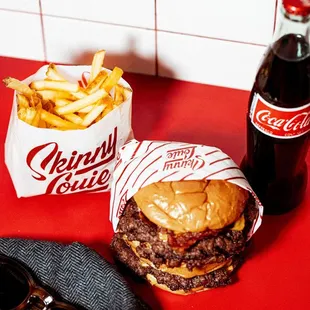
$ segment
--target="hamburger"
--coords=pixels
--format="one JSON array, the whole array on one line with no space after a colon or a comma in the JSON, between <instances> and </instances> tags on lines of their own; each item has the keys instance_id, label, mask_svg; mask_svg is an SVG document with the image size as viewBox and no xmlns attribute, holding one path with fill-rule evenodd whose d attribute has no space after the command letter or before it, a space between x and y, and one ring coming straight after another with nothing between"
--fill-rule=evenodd
<instances>
[{"instance_id":1,"label":"hamburger","mask_svg":"<svg viewBox=\"0 0 310 310\"><path fill-rule=\"evenodd\" d=\"M247 241L247 236L258 214L258 210L253 199L249 192L234 184L223 180L159 182L151 184L141 189L128 201L119 221L116 232L112 240L111 247L117 260L129 267L135 274L146 279L153 285L176 294L187 294L227 285L231 282L231 275L236 268L240 264Z\"/></svg>"}]
</instances>

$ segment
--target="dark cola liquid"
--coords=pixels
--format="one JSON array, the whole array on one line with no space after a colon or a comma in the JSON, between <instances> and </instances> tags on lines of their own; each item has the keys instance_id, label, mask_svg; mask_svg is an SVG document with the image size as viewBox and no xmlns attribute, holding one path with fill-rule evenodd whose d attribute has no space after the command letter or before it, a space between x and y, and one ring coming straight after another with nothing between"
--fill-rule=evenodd
<instances>
[{"instance_id":1,"label":"dark cola liquid","mask_svg":"<svg viewBox=\"0 0 310 310\"><path fill-rule=\"evenodd\" d=\"M265 214L281 214L295 207L302 201L307 186L307 167L305 161L309 144L309 133L296 138L288 139L274 138L266 135L254 127L248 115L247 122L247 153L241 165L243 171L265 208ZM282 37L270 47L259 69L249 102L249 110L254 94L258 93L268 102L280 107L293 108L302 106L310 102L310 64L309 47L303 36L290 34Z\"/></svg>"}]
</instances>

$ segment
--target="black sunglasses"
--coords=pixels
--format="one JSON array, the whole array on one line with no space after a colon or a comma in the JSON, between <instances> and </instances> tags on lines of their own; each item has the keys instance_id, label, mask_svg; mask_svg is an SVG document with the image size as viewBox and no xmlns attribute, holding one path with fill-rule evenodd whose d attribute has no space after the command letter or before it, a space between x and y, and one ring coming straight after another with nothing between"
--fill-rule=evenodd
<instances>
[{"instance_id":1,"label":"black sunglasses","mask_svg":"<svg viewBox=\"0 0 310 310\"><path fill-rule=\"evenodd\" d=\"M78 310L75 307L67 303L58 301L48 292L37 283L31 274L22 264L15 260L4 255L0 254L0 310L22 310L26 309L41 310Z\"/></svg>"}]
</instances>

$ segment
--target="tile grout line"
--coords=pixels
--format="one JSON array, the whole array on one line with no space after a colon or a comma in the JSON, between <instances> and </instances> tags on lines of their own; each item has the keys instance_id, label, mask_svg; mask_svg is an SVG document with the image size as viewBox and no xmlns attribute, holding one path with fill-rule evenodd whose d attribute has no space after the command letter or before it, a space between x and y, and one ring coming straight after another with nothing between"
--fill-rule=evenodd
<instances>
[{"instance_id":1,"label":"tile grout line","mask_svg":"<svg viewBox=\"0 0 310 310\"><path fill-rule=\"evenodd\" d=\"M4 8L0 8L0 11L15 13L20 13L32 15L40 15L40 13L28 11L25 11L13 9Z\"/></svg>"},{"instance_id":2,"label":"tile grout line","mask_svg":"<svg viewBox=\"0 0 310 310\"><path fill-rule=\"evenodd\" d=\"M203 38L207 39L234 43L248 45L265 47L268 45L257 43L249 42L219 38L206 36L187 33L177 32L178 31L161 30L157 29L156 32L173 34L186 36L190 37ZM44 16L49 17L53 17L55 18L71 20L87 22L101 24L113 26L129 28L142 30L153 31L154 31L154 29L129 25L124 25L113 23L104 22L89 20L78 18L66 17L49 14L44 14ZM1 9L0 7L0 11L12 12L19 13L34 15L40 15L42 18L42 25L43 23L43 14L32 12L28 12L17 10L5 9Z\"/></svg>"},{"instance_id":3,"label":"tile grout line","mask_svg":"<svg viewBox=\"0 0 310 310\"><path fill-rule=\"evenodd\" d=\"M46 43L45 32L43 16L42 5L41 0L38 0L39 2L40 15L41 29L42 34L43 48L44 57L44 61L47 62L47 52Z\"/></svg>"},{"instance_id":4,"label":"tile grout line","mask_svg":"<svg viewBox=\"0 0 310 310\"><path fill-rule=\"evenodd\" d=\"M137 29L141 30L154 31L154 28L142 27L125 24L114 23L110 22L106 22L102 21L85 19L76 17L65 16L61 16L52 14L44 14L42 13L43 16L62 19L77 21L93 23L106 25L120 27L130 28ZM39 13L35 12L31 12L19 10L3 8L0 8L0 11L15 13L19 13L33 15L41 15L41 8L40 6L40 11Z\"/></svg>"},{"instance_id":5,"label":"tile grout line","mask_svg":"<svg viewBox=\"0 0 310 310\"><path fill-rule=\"evenodd\" d=\"M280 0L275 0L275 9L274 18L273 33L276 29L277 16L278 6L278 1Z\"/></svg>"},{"instance_id":6,"label":"tile grout line","mask_svg":"<svg viewBox=\"0 0 310 310\"><path fill-rule=\"evenodd\" d=\"M159 72L158 59L158 35L157 18L157 0L154 0L154 14L155 14L154 18L155 40L155 76L158 76Z\"/></svg>"},{"instance_id":7,"label":"tile grout line","mask_svg":"<svg viewBox=\"0 0 310 310\"><path fill-rule=\"evenodd\" d=\"M184 36L200 38L205 39L215 40L220 41L234 43L246 45L257 46L264 47L268 46L265 44L257 43L241 41L228 39L212 37L200 35L184 33L180 32L165 30L158 30L158 32L171 34L175 34Z\"/></svg>"}]
</instances>

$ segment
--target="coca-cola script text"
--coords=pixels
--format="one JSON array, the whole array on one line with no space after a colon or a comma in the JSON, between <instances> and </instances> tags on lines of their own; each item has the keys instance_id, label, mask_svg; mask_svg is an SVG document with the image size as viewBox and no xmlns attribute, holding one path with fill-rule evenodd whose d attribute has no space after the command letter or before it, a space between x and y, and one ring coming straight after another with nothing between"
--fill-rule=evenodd
<instances>
[{"instance_id":1,"label":"coca-cola script text","mask_svg":"<svg viewBox=\"0 0 310 310\"><path fill-rule=\"evenodd\" d=\"M268 103L262 98L257 94L254 96L254 100L251 115L251 120L255 127L266 134L273 137L284 138L292 138L300 136L307 133L310 129L310 104L301 107L296 109L287 109L279 108Z\"/></svg>"}]
</instances>

